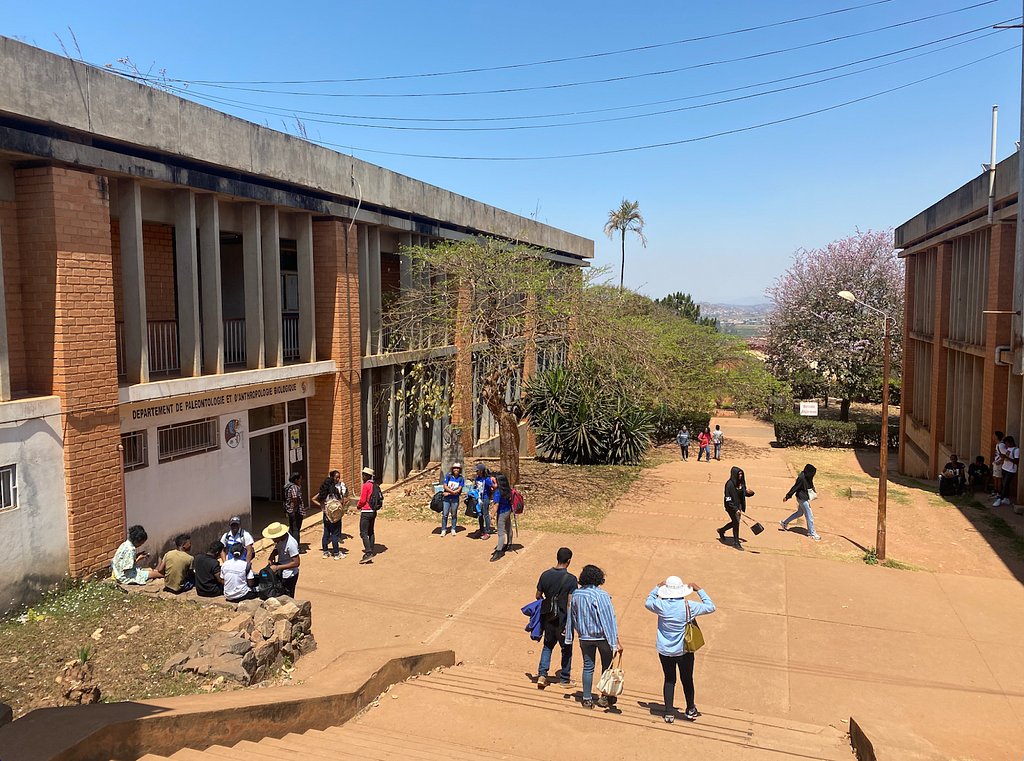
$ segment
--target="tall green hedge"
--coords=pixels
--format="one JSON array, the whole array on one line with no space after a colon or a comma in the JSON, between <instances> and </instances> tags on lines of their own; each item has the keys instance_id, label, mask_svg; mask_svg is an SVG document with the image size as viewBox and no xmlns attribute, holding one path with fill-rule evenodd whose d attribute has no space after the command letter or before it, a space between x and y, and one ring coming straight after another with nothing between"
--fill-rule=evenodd
<instances>
[{"instance_id":1,"label":"tall green hedge","mask_svg":"<svg viewBox=\"0 0 1024 761\"><path fill-rule=\"evenodd\" d=\"M816 446L828 448L846 448L862 446L880 446L881 425L827 420L790 414L776 415L773 421L776 441L782 446ZM889 447L897 447L899 442L899 425L889 425Z\"/></svg>"},{"instance_id":2,"label":"tall green hedge","mask_svg":"<svg viewBox=\"0 0 1024 761\"><path fill-rule=\"evenodd\" d=\"M686 425L691 434L691 438L695 440L697 434L709 426L711 417L710 413L697 411L676 411L671 409L664 404L657 414L655 440L660 443L674 441L678 432Z\"/></svg>"}]
</instances>

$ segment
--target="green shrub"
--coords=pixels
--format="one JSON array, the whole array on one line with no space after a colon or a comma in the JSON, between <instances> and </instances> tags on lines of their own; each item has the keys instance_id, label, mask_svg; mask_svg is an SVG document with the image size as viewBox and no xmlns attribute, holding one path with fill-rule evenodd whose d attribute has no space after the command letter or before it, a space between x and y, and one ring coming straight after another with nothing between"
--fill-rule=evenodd
<instances>
[{"instance_id":1,"label":"green shrub","mask_svg":"<svg viewBox=\"0 0 1024 761\"><path fill-rule=\"evenodd\" d=\"M657 415L656 425L655 440L660 443L674 441L677 434L685 424L694 438L698 433L708 427L711 419L710 413L695 411L683 411L673 410L663 404Z\"/></svg>"},{"instance_id":2,"label":"green shrub","mask_svg":"<svg viewBox=\"0 0 1024 761\"><path fill-rule=\"evenodd\" d=\"M827 448L847 448L869 446L879 446L881 439L881 425L838 421L799 416L792 414L785 414L774 417L775 439L782 446L815 446ZM899 425L889 425L889 447L897 447L899 442Z\"/></svg>"},{"instance_id":3,"label":"green shrub","mask_svg":"<svg viewBox=\"0 0 1024 761\"><path fill-rule=\"evenodd\" d=\"M538 445L552 457L567 464L589 465L596 464L637 464L650 447L655 429L655 417L653 413L629 399L627 395L597 372L590 363L580 362L543 371L530 380L525 390L527 420L537 437Z\"/></svg>"}]
</instances>

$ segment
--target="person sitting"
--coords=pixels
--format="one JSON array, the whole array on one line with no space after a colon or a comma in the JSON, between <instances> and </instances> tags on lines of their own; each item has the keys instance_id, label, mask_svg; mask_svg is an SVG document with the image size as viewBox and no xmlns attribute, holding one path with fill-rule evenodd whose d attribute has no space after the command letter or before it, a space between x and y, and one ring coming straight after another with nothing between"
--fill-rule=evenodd
<instances>
[{"instance_id":1,"label":"person sitting","mask_svg":"<svg viewBox=\"0 0 1024 761\"><path fill-rule=\"evenodd\" d=\"M234 603L256 598L257 594L253 588L255 584L255 577L250 564L246 559L246 548L242 543L238 542L229 547L229 556L221 566L221 575L224 585L224 594L226 601Z\"/></svg>"},{"instance_id":2,"label":"person sitting","mask_svg":"<svg viewBox=\"0 0 1024 761\"><path fill-rule=\"evenodd\" d=\"M148 539L148 534L141 525L134 525L128 529L128 539L120 545L113 558L111 565L113 579L123 584L132 584L145 585L149 579L163 578L162 571L138 566L138 562L148 560L149 552L139 552L139 548L143 546Z\"/></svg>"},{"instance_id":3,"label":"person sitting","mask_svg":"<svg viewBox=\"0 0 1024 761\"><path fill-rule=\"evenodd\" d=\"M980 490L984 492L991 490L992 473L983 456L979 455L968 469L968 474L972 489L976 491Z\"/></svg>"},{"instance_id":4,"label":"person sitting","mask_svg":"<svg viewBox=\"0 0 1024 761\"><path fill-rule=\"evenodd\" d=\"M225 558L225 549L223 543L218 540L211 543L206 554L194 557L194 571L196 591L199 597L218 597L222 595L224 590L224 580L221 573L221 563Z\"/></svg>"},{"instance_id":5,"label":"person sitting","mask_svg":"<svg viewBox=\"0 0 1024 761\"><path fill-rule=\"evenodd\" d=\"M950 460L945 466L939 478L939 495L946 496L958 495L962 493L966 480L964 472L965 468L963 463L959 461L956 454L950 454Z\"/></svg>"},{"instance_id":6,"label":"person sitting","mask_svg":"<svg viewBox=\"0 0 1024 761\"><path fill-rule=\"evenodd\" d=\"M165 579L164 590L173 594L179 594L193 588L193 558L191 554L191 537L188 533L175 536L175 549L166 553L157 568L157 572L163 574Z\"/></svg>"}]
</instances>

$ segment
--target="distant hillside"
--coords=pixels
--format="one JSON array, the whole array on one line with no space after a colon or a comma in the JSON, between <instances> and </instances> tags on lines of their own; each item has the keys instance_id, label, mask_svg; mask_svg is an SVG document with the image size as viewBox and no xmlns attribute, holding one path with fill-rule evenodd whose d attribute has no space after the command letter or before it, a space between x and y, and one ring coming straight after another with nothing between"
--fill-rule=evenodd
<instances>
[{"instance_id":1,"label":"distant hillside","mask_svg":"<svg viewBox=\"0 0 1024 761\"><path fill-rule=\"evenodd\" d=\"M765 303L749 305L714 304L703 302L700 305L702 315L718 318L719 324L719 329L724 333L738 336L744 338L754 338L761 334L765 328L767 316L773 305Z\"/></svg>"}]
</instances>

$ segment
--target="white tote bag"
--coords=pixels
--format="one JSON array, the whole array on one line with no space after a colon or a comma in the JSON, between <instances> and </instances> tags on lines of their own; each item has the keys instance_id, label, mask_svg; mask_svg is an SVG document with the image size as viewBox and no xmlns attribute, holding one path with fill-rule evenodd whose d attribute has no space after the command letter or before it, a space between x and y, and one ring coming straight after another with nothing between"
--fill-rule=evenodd
<instances>
[{"instance_id":1,"label":"white tote bag","mask_svg":"<svg viewBox=\"0 0 1024 761\"><path fill-rule=\"evenodd\" d=\"M621 652L614 655L609 668L605 670L596 686L597 691L606 696L618 696L622 694L624 687L624 673L621 667Z\"/></svg>"}]
</instances>

